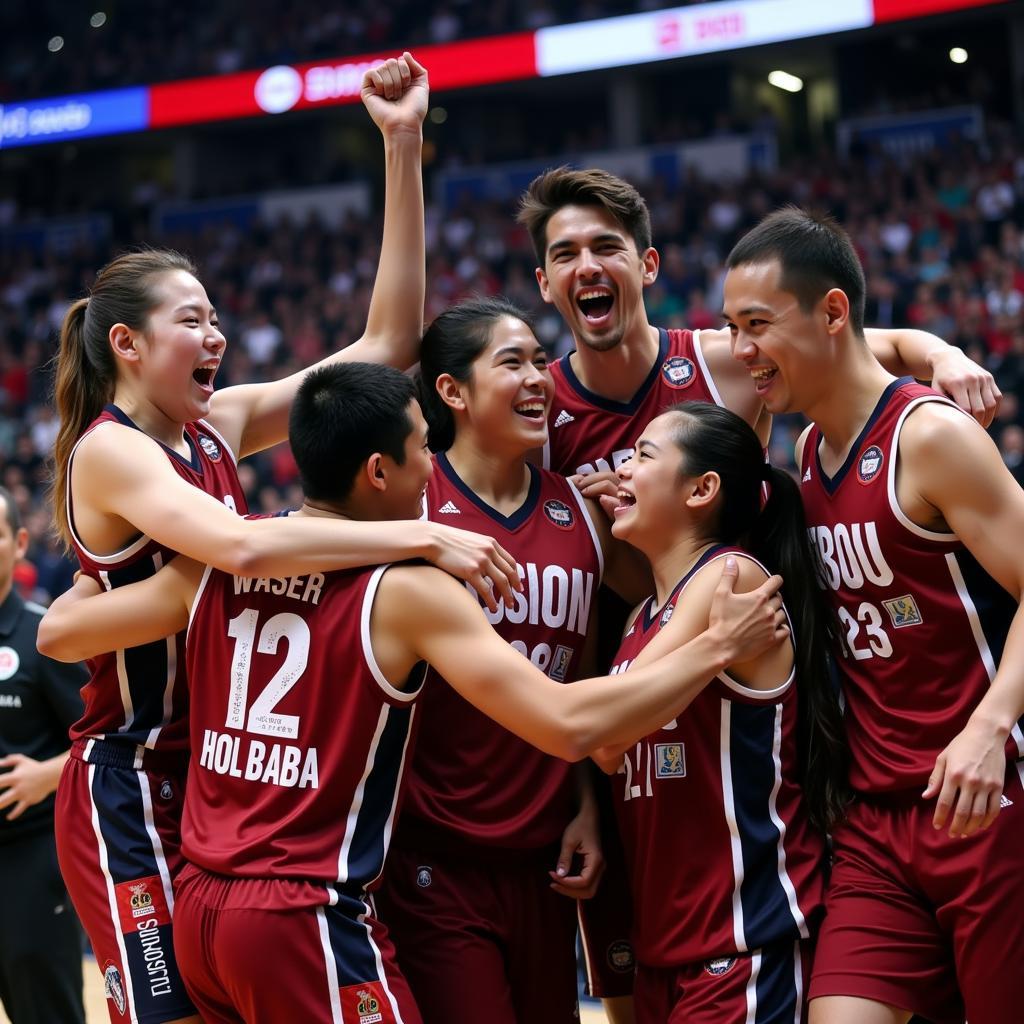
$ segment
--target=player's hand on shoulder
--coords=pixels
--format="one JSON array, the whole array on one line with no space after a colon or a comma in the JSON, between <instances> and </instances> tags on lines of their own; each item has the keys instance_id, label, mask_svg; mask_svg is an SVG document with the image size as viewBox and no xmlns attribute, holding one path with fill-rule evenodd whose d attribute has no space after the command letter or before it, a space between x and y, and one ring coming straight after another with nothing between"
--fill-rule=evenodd
<instances>
[{"instance_id":1,"label":"player's hand on shoulder","mask_svg":"<svg viewBox=\"0 0 1024 1024\"><path fill-rule=\"evenodd\" d=\"M419 134L428 107L429 91L427 70L407 51L401 57L389 59L365 72L362 83L361 96L367 111L385 136L402 131L412 131Z\"/></svg>"},{"instance_id":2,"label":"player's hand on shoulder","mask_svg":"<svg viewBox=\"0 0 1024 1024\"><path fill-rule=\"evenodd\" d=\"M779 591L783 579L775 574L750 590L760 572L752 562L729 555L724 559L720 576L715 588L710 610L708 632L723 648L726 665L751 660L788 638L789 630Z\"/></svg>"},{"instance_id":3,"label":"player's hand on shoulder","mask_svg":"<svg viewBox=\"0 0 1024 1024\"><path fill-rule=\"evenodd\" d=\"M481 597L490 611L496 611L500 600L511 606L515 603L514 593L523 589L514 558L496 541L490 537L442 524L431 524L432 545L426 558L439 568L471 584Z\"/></svg>"},{"instance_id":4,"label":"player's hand on shoulder","mask_svg":"<svg viewBox=\"0 0 1024 1024\"><path fill-rule=\"evenodd\" d=\"M953 400L956 404L974 417L982 426L989 427L998 409L1002 394L992 374L969 358L961 349L950 345L931 356L932 374L932 386Z\"/></svg>"}]
</instances>

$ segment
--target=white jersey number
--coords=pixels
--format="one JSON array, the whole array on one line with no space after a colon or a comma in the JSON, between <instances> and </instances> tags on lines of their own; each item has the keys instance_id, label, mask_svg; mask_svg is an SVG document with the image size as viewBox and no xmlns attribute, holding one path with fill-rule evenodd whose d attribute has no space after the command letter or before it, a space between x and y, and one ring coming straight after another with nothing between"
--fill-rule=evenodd
<instances>
[{"instance_id":1,"label":"white jersey number","mask_svg":"<svg viewBox=\"0 0 1024 1024\"><path fill-rule=\"evenodd\" d=\"M293 613L278 613L267 620L260 631L256 653L276 655L281 638L286 639L288 646L284 662L252 704L245 719L251 663L256 636L258 613L256 609L247 609L228 623L228 635L235 640L225 727L273 737L298 738L299 716L274 713L274 709L295 684L307 667L310 643L310 628L301 617Z\"/></svg>"},{"instance_id":2,"label":"white jersey number","mask_svg":"<svg viewBox=\"0 0 1024 1024\"><path fill-rule=\"evenodd\" d=\"M846 608L838 608L838 616L846 632L846 646L850 654L857 660L865 660L877 656L883 658L892 657L893 651L888 635L882 627L883 621L878 608L869 602L862 602L857 609L856 619ZM867 647L858 647L856 642L863 625Z\"/></svg>"}]
</instances>

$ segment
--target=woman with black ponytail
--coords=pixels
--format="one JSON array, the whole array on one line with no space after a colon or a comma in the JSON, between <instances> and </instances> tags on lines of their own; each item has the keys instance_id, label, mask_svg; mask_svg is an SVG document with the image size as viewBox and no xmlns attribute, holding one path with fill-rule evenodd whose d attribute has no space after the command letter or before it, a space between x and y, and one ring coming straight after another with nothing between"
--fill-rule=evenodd
<instances>
[{"instance_id":1,"label":"woman with black ponytail","mask_svg":"<svg viewBox=\"0 0 1024 1024\"><path fill-rule=\"evenodd\" d=\"M632 616L611 672L621 673L706 629L711 599L726 554L736 557L740 567L738 591L758 586L771 573L782 574L794 640L749 662L728 665L675 720L626 750L604 750L599 761L608 772L617 771L616 806L632 878L638 970L635 994L637 1024L706 1021L734 1024L754 1020L797 1023L805 1018L811 947L822 905L825 832L843 813L845 764L838 700L830 678L827 619L819 593L797 486L787 474L766 464L756 434L738 416L718 406L696 402L673 408L651 422L639 440L633 458L618 469L618 496L602 500L614 515L613 534L641 550L651 562L657 591Z\"/></svg>"}]
</instances>

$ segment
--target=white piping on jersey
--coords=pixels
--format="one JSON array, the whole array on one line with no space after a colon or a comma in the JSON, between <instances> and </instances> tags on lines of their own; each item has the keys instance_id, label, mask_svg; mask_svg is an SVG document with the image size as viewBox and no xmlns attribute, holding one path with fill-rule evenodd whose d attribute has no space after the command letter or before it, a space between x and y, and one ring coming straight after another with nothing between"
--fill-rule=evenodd
<instances>
[{"instance_id":1,"label":"white piping on jersey","mask_svg":"<svg viewBox=\"0 0 1024 1024\"><path fill-rule=\"evenodd\" d=\"M380 870L376 876L366 883L367 887L373 885L382 875L396 819L402 779L405 771L405 764L408 756L410 743L415 730L414 720L418 709L414 706L410 711L408 726L403 743L397 776L397 783L393 791L392 802L382 833L383 855Z\"/></svg>"},{"instance_id":2,"label":"white piping on jersey","mask_svg":"<svg viewBox=\"0 0 1024 1024\"><path fill-rule=\"evenodd\" d=\"M372 934L372 927L366 920L369 910L367 906L367 911L359 915L359 920L366 930L368 941L373 951L379 981L390 1003L396 1024L405 1024L404 1019L401 1015L397 1001L389 985L380 950Z\"/></svg>"},{"instance_id":3,"label":"white piping on jersey","mask_svg":"<svg viewBox=\"0 0 1024 1024\"><path fill-rule=\"evenodd\" d=\"M694 352L703 374L708 388L716 405L724 408L725 404L722 398L712 375L707 365L702 349L700 338L700 330L692 331L692 336Z\"/></svg>"},{"instance_id":4,"label":"white piping on jersey","mask_svg":"<svg viewBox=\"0 0 1024 1024\"><path fill-rule=\"evenodd\" d=\"M233 464L237 466L238 459L236 454L220 432L207 420L199 420L194 423L198 427L213 435L220 445L229 455Z\"/></svg>"},{"instance_id":5,"label":"white piping on jersey","mask_svg":"<svg viewBox=\"0 0 1024 1024\"><path fill-rule=\"evenodd\" d=\"M363 773L353 795L352 801L347 814L345 830L338 858L338 881L343 884L349 882L349 866L348 859L354 837L358 824L358 819L363 803L367 781L375 765L379 744L392 709L392 705L385 703L381 708L374 734L370 742Z\"/></svg>"},{"instance_id":6,"label":"white piping on jersey","mask_svg":"<svg viewBox=\"0 0 1024 1024\"><path fill-rule=\"evenodd\" d=\"M208 564L205 568L201 579L194 596L189 612L189 617L185 640L187 645L190 639L195 616L203 594L214 570L214 566Z\"/></svg>"},{"instance_id":7,"label":"white piping on jersey","mask_svg":"<svg viewBox=\"0 0 1024 1024\"><path fill-rule=\"evenodd\" d=\"M173 713L173 697L174 685L177 673L177 644L176 635L172 635L164 639L166 651L167 676L163 699L163 715L160 725L151 730L144 746L154 750L161 731L171 720ZM163 564L163 558L159 551L153 555L153 561L156 572L159 572Z\"/></svg>"},{"instance_id":8,"label":"white piping on jersey","mask_svg":"<svg viewBox=\"0 0 1024 1024\"><path fill-rule=\"evenodd\" d=\"M602 583L605 566L604 554L598 533L590 514L586 501L576 486L569 479L565 478L576 501L589 531L595 550L599 567L598 584Z\"/></svg>"},{"instance_id":9,"label":"white piping on jersey","mask_svg":"<svg viewBox=\"0 0 1024 1024\"><path fill-rule=\"evenodd\" d=\"M1024 787L1024 760L1017 760L1016 765L1018 775L1021 781L1022 787Z\"/></svg>"},{"instance_id":10,"label":"white piping on jersey","mask_svg":"<svg viewBox=\"0 0 1024 1024\"><path fill-rule=\"evenodd\" d=\"M325 963L327 988L328 988L332 1024L344 1024L340 996L340 989L336 963L330 940L330 935L324 906L318 906L316 912L319 935ZM336 894L328 887L329 893L333 894L332 906L336 904L337 898Z\"/></svg>"},{"instance_id":11,"label":"white piping on jersey","mask_svg":"<svg viewBox=\"0 0 1024 1024\"><path fill-rule=\"evenodd\" d=\"M588 988L590 992L594 992L594 975L589 950L590 940L588 936L585 919L581 911L582 901L577 899L576 903L577 911L577 922L580 935L580 947L583 952L585 974Z\"/></svg>"},{"instance_id":12,"label":"white piping on jersey","mask_svg":"<svg viewBox=\"0 0 1024 1024\"><path fill-rule=\"evenodd\" d=\"M801 946L800 941L794 941L794 975L795 1011L794 1024L802 1024L803 1014L802 1015L803 1004L803 976Z\"/></svg>"},{"instance_id":13,"label":"white piping on jersey","mask_svg":"<svg viewBox=\"0 0 1024 1024\"><path fill-rule=\"evenodd\" d=\"M923 395L909 402L900 415L894 430L888 456L889 462L887 477L887 486L889 505L897 521L911 533L921 538L941 542L957 540L956 533L931 531L914 522L907 516L899 505L896 490L896 471L898 459L899 440L904 421L911 412L923 403L938 402L957 409L953 403L938 395Z\"/></svg>"},{"instance_id":14,"label":"white piping on jersey","mask_svg":"<svg viewBox=\"0 0 1024 1024\"><path fill-rule=\"evenodd\" d=\"M776 706L773 734L772 759L774 768L774 782L768 803L769 816L778 831L777 848L777 870L780 883L786 895L791 915L802 938L809 938L809 930L805 917L800 908L795 888L788 873L785 843L788 828L777 811L777 797L782 781L781 753L783 708L781 704Z\"/></svg>"},{"instance_id":15,"label":"white piping on jersey","mask_svg":"<svg viewBox=\"0 0 1024 1024\"><path fill-rule=\"evenodd\" d=\"M747 1015L744 1024L756 1024L757 1010L757 984L762 963L762 953L759 949L751 955L750 974L746 988Z\"/></svg>"},{"instance_id":16,"label":"white piping on jersey","mask_svg":"<svg viewBox=\"0 0 1024 1024\"><path fill-rule=\"evenodd\" d=\"M746 952L747 948L744 929L741 895L741 889L744 876L742 849L735 809L731 767L731 702L723 698L721 702L720 735L720 764L722 781L723 807L730 834L730 843L733 867L734 885L732 901L734 938L738 952Z\"/></svg>"},{"instance_id":17,"label":"white piping on jersey","mask_svg":"<svg viewBox=\"0 0 1024 1024\"><path fill-rule=\"evenodd\" d=\"M796 673L795 655L793 666L786 680L777 687L769 690L765 690L748 687L730 676L724 670L716 676L727 688L747 698L759 701L770 702L778 700L787 692L794 682ZM750 561L763 571L768 578L772 575L760 561L747 553L735 551L718 553L701 566L702 571L707 566L730 555ZM788 609L783 606L790 631L790 645L795 649L794 632ZM685 590L693 581L697 574L695 573L678 592L676 604L680 601Z\"/></svg>"},{"instance_id":18,"label":"white piping on jersey","mask_svg":"<svg viewBox=\"0 0 1024 1024\"><path fill-rule=\"evenodd\" d=\"M88 785L92 826L97 843L99 866L106 885L111 924L120 956L120 971L126 991L127 1009L131 1024L138 1024L131 974L124 938L121 927L114 884L109 868L109 861L106 845L99 822L98 809L93 795L96 767L93 763L88 768Z\"/></svg>"},{"instance_id":19,"label":"white piping on jersey","mask_svg":"<svg viewBox=\"0 0 1024 1024\"><path fill-rule=\"evenodd\" d=\"M118 729L119 733L128 732L134 720L134 711L127 671L124 658L124 648L119 648L114 651L119 690L125 722ZM99 570L100 581L107 592L113 590L107 571ZM137 763L136 768L141 767Z\"/></svg>"},{"instance_id":20,"label":"white piping on jersey","mask_svg":"<svg viewBox=\"0 0 1024 1024\"><path fill-rule=\"evenodd\" d=\"M138 553L150 539L148 535L142 534L123 549L108 555L99 555L93 552L85 545L75 529L73 519L71 493L71 472L74 456L80 444L91 434L96 430L101 428L108 422L117 425L116 421L105 421L94 427L86 433L77 441L68 458L66 477L66 493L65 497L66 515L69 531L74 541L86 554L89 558L99 564L113 564Z\"/></svg>"},{"instance_id":21,"label":"white piping on jersey","mask_svg":"<svg viewBox=\"0 0 1024 1024\"><path fill-rule=\"evenodd\" d=\"M138 771L135 776L139 782L141 797L143 806L145 827L150 840L168 911L173 917L174 905L173 889L163 847L154 819L150 776L146 772Z\"/></svg>"},{"instance_id":22,"label":"white piping on jersey","mask_svg":"<svg viewBox=\"0 0 1024 1024\"><path fill-rule=\"evenodd\" d=\"M420 691L420 686L408 691L397 688L384 676L375 658L372 647L370 625L372 607L381 578L391 564L386 564L375 569L367 585L362 604L360 620L360 633L364 660L374 679L386 695L399 702L408 704L415 700Z\"/></svg>"}]
</instances>

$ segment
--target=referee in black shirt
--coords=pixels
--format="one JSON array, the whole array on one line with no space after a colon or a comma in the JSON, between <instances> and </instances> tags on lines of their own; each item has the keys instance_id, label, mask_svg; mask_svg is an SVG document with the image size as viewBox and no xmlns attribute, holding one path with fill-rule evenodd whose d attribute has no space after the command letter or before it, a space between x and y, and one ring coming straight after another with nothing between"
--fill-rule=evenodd
<instances>
[{"instance_id":1,"label":"referee in black shirt","mask_svg":"<svg viewBox=\"0 0 1024 1024\"><path fill-rule=\"evenodd\" d=\"M37 631L44 608L23 600L12 588L13 568L26 549L29 538L10 493L0 486L0 1000L13 1024L83 1024L81 933L58 868L54 836L54 792L69 749L68 729L83 713L79 690L88 677L80 665L63 665L36 652Z\"/></svg>"}]
</instances>

